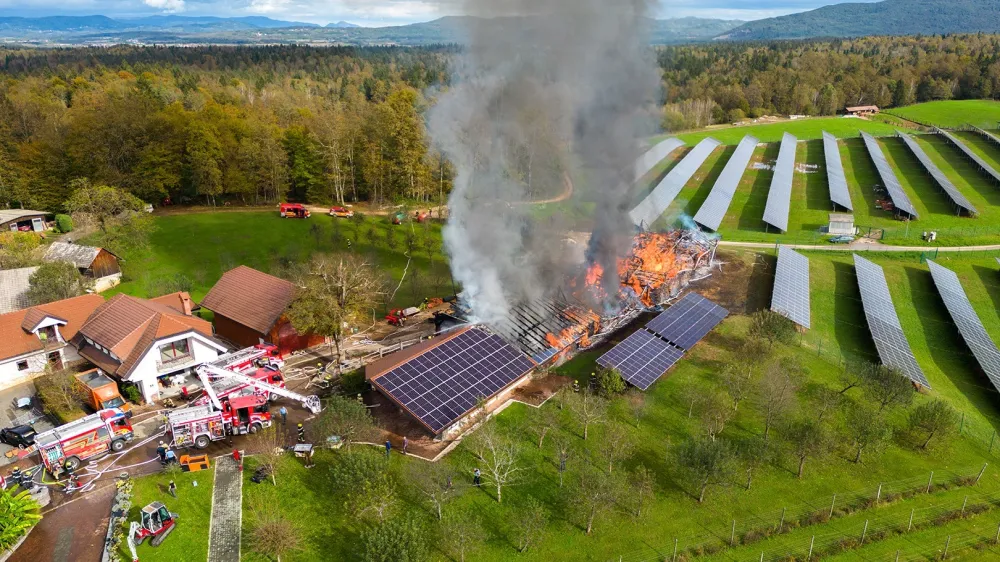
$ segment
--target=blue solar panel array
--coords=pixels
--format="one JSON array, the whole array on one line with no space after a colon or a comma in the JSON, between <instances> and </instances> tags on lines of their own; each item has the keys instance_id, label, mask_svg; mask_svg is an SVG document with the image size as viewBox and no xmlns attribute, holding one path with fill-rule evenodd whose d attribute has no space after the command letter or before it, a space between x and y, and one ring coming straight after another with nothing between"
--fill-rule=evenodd
<instances>
[{"instance_id":1,"label":"blue solar panel array","mask_svg":"<svg viewBox=\"0 0 1000 562\"><path fill-rule=\"evenodd\" d=\"M824 131L823 133L824 149L830 195L830 198L833 203L849 210L853 210L853 207L846 181L846 175L844 170L838 142L836 137Z\"/></svg>"},{"instance_id":2,"label":"blue solar panel array","mask_svg":"<svg viewBox=\"0 0 1000 562\"><path fill-rule=\"evenodd\" d=\"M476 328L472 328L421 354L381 376L374 378L371 382L412 414L434 433L440 432L472 410L480 398L489 398L520 378L535 367L534 363L498 336Z\"/></svg>"},{"instance_id":3,"label":"blue solar panel array","mask_svg":"<svg viewBox=\"0 0 1000 562\"><path fill-rule=\"evenodd\" d=\"M688 293L685 297L670 307L647 324L646 328L685 350L689 350L728 316L728 311L696 293Z\"/></svg>"},{"instance_id":4,"label":"blue solar panel array","mask_svg":"<svg viewBox=\"0 0 1000 562\"><path fill-rule=\"evenodd\" d=\"M786 133L783 136L771 183L763 219L765 223L777 228L782 232L787 231L797 146L798 141L793 135Z\"/></svg>"},{"instance_id":5,"label":"blue solar panel array","mask_svg":"<svg viewBox=\"0 0 1000 562\"><path fill-rule=\"evenodd\" d=\"M898 132L899 136L917 158L926 171L930 174L937 184L948 196L956 206L973 215L978 213L977 209L968 200L954 185L951 181L937 166L929 157L918 143L910 136L902 132Z\"/></svg>"},{"instance_id":6,"label":"blue solar panel array","mask_svg":"<svg viewBox=\"0 0 1000 562\"><path fill-rule=\"evenodd\" d=\"M968 146L952 134L942 129L936 128L933 131L943 136L948 140L978 166L983 173L989 176L995 183L1000 183L1000 174L991 166L977 154L971 150Z\"/></svg>"},{"instance_id":7,"label":"blue solar panel array","mask_svg":"<svg viewBox=\"0 0 1000 562\"><path fill-rule=\"evenodd\" d=\"M866 132L861 133L870 156L875 165L894 207L914 218L919 217L910 200L903 189L892 167L887 161L881 148L876 139Z\"/></svg>"},{"instance_id":8,"label":"blue solar panel array","mask_svg":"<svg viewBox=\"0 0 1000 562\"><path fill-rule=\"evenodd\" d=\"M596 362L603 367L616 369L628 383L645 391L667 371L682 358L684 351L641 328L599 358Z\"/></svg>"},{"instance_id":9,"label":"blue solar panel array","mask_svg":"<svg viewBox=\"0 0 1000 562\"><path fill-rule=\"evenodd\" d=\"M771 306L771 310L783 315L804 328L810 328L811 322L809 282L809 263L808 258L785 246L779 246L778 257Z\"/></svg>"},{"instance_id":10,"label":"blue solar panel array","mask_svg":"<svg viewBox=\"0 0 1000 562\"><path fill-rule=\"evenodd\" d=\"M637 205L630 213L630 217L634 225L641 228L648 228L664 213L687 183L702 165L709 156L721 143L713 138L706 138L693 148L663 179L646 198Z\"/></svg>"},{"instance_id":11,"label":"blue solar panel array","mask_svg":"<svg viewBox=\"0 0 1000 562\"><path fill-rule=\"evenodd\" d=\"M671 137L662 141L654 146L637 159L634 165L634 179L637 181L651 171L656 165L662 161L672 152L686 143L676 138Z\"/></svg>"},{"instance_id":12,"label":"blue solar panel array","mask_svg":"<svg viewBox=\"0 0 1000 562\"><path fill-rule=\"evenodd\" d=\"M715 231L719 228L726 214L755 149L759 142L754 136L746 135L740 143L722 171L707 198L703 203L694 217L694 221L705 228Z\"/></svg>"}]
</instances>

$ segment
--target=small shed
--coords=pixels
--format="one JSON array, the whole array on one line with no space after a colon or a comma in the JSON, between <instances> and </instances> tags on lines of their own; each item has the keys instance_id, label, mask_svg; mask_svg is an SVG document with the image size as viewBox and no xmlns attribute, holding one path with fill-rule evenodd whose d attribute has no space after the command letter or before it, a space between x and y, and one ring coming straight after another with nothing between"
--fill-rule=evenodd
<instances>
[{"instance_id":1,"label":"small shed","mask_svg":"<svg viewBox=\"0 0 1000 562\"><path fill-rule=\"evenodd\" d=\"M42 232L47 230L46 218L48 213L41 211L21 209L5 209L0 211L0 231Z\"/></svg>"},{"instance_id":2,"label":"small shed","mask_svg":"<svg viewBox=\"0 0 1000 562\"><path fill-rule=\"evenodd\" d=\"M96 291L100 292L120 284L121 272L118 256L103 248L74 244L70 242L54 242L48 249L44 257L44 261L55 262L70 262L85 276L94 279Z\"/></svg>"},{"instance_id":3,"label":"small shed","mask_svg":"<svg viewBox=\"0 0 1000 562\"><path fill-rule=\"evenodd\" d=\"M852 214L840 213L831 213L829 216L828 234L833 235L855 235L855 230L854 219Z\"/></svg>"}]
</instances>

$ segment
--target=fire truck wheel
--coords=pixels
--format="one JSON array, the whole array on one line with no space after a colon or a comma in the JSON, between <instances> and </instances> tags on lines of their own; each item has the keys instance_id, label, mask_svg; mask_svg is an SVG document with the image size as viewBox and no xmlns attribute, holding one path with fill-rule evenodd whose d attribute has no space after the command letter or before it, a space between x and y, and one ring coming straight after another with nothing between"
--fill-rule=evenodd
<instances>
[{"instance_id":1,"label":"fire truck wheel","mask_svg":"<svg viewBox=\"0 0 1000 562\"><path fill-rule=\"evenodd\" d=\"M195 440L195 446L200 449L204 449L209 445L210 441L209 437L205 435L199 435Z\"/></svg>"},{"instance_id":2,"label":"fire truck wheel","mask_svg":"<svg viewBox=\"0 0 1000 562\"><path fill-rule=\"evenodd\" d=\"M73 456L67 458L63 465L65 469L69 472L73 472L78 469L81 463L80 458Z\"/></svg>"},{"instance_id":3,"label":"fire truck wheel","mask_svg":"<svg viewBox=\"0 0 1000 562\"><path fill-rule=\"evenodd\" d=\"M261 428L261 424L259 423L251 423L248 429L249 433L254 434L258 433Z\"/></svg>"},{"instance_id":4,"label":"fire truck wheel","mask_svg":"<svg viewBox=\"0 0 1000 562\"><path fill-rule=\"evenodd\" d=\"M125 447L125 442L121 440L114 440L111 444L111 450L114 452L118 452L122 451Z\"/></svg>"}]
</instances>

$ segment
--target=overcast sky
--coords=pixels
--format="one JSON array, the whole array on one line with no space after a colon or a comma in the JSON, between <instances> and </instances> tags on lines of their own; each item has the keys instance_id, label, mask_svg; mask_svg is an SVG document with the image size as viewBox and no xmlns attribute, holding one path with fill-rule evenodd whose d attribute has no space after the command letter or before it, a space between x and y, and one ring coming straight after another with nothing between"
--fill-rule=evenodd
<instances>
[{"instance_id":1,"label":"overcast sky","mask_svg":"<svg viewBox=\"0 0 1000 562\"><path fill-rule=\"evenodd\" d=\"M323 24L344 20L361 25L372 26L396 25L430 20L445 15L458 15L462 0L150 0L0 0L0 16L88 15L99 14L114 17L129 17L168 14L227 16L263 15L274 18ZM660 18L691 16L748 20L768 17L813 9L827 4L840 3L845 0L662 0L656 16Z\"/></svg>"}]
</instances>

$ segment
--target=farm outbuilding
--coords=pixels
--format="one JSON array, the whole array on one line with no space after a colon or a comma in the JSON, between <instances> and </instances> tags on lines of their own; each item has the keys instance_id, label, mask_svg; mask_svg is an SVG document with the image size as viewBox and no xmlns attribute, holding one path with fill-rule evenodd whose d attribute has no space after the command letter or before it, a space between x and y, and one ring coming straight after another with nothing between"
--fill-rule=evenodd
<instances>
[{"instance_id":1,"label":"farm outbuilding","mask_svg":"<svg viewBox=\"0 0 1000 562\"><path fill-rule=\"evenodd\" d=\"M120 284L121 272L118 256L102 248L82 245L65 242L55 242L49 248L44 257L45 261L54 262L66 262L71 263L79 270L81 274L95 281L95 289L98 293Z\"/></svg>"},{"instance_id":2,"label":"farm outbuilding","mask_svg":"<svg viewBox=\"0 0 1000 562\"><path fill-rule=\"evenodd\" d=\"M282 353L303 349L324 343L325 337L299 334L288 320L285 314L295 297L295 287L292 283L245 266L240 266L225 273L200 303L202 307L214 313L213 324L217 335L241 347L251 346L267 341L278 346Z\"/></svg>"},{"instance_id":3,"label":"farm outbuilding","mask_svg":"<svg viewBox=\"0 0 1000 562\"><path fill-rule=\"evenodd\" d=\"M845 111L847 115L858 116L867 116L877 114L881 111L878 106L872 105L863 106L847 107Z\"/></svg>"},{"instance_id":4,"label":"farm outbuilding","mask_svg":"<svg viewBox=\"0 0 1000 562\"><path fill-rule=\"evenodd\" d=\"M855 231L854 218L852 214L840 213L831 213L829 216L828 234L833 235L854 235Z\"/></svg>"},{"instance_id":5,"label":"farm outbuilding","mask_svg":"<svg viewBox=\"0 0 1000 562\"><path fill-rule=\"evenodd\" d=\"M6 209L0 211L0 231L42 232L48 229L46 221L47 213L43 211L20 209Z\"/></svg>"}]
</instances>

